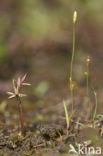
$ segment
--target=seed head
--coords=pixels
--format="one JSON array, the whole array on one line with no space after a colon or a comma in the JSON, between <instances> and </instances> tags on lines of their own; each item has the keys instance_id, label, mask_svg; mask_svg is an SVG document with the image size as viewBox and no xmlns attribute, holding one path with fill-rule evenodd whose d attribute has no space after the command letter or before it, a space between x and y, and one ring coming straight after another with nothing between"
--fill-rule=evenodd
<instances>
[{"instance_id":1,"label":"seed head","mask_svg":"<svg viewBox=\"0 0 103 156\"><path fill-rule=\"evenodd\" d=\"M8 92L6 93L10 96L8 98L10 99L18 96L19 97L23 97L27 95L25 94L20 93L21 87L24 86L30 86L30 84L25 82L24 82L26 78L27 74L25 74L21 79L20 77L16 80L13 79L13 86L14 92Z\"/></svg>"},{"instance_id":2,"label":"seed head","mask_svg":"<svg viewBox=\"0 0 103 156\"><path fill-rule=\"evenodd\" d=\"M73 23L76 24L77 20L77 11L74 11L73 18Z\"/></svg>"},{"instance_id":3,"label":"seed head","mask_svg":"<svg viewBox=\"0 0 103 156\"><path fill-rule=\"evenodd\" d=\"M89 55L86 60L86 64L88 68L89 67L91 62Z\"/></svg>"}]
</instances>

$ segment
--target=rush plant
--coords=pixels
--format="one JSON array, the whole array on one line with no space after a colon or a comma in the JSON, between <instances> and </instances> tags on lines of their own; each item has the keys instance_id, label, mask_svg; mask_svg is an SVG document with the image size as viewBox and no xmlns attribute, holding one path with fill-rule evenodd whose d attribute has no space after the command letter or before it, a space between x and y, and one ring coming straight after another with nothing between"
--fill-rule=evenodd
<instances>
[{"instance_id":1,"label":"rush plant","mask_svg":"<svg viewBox=\"0 0 103 156\"><path fill-rule=\"evenodd\" d=\"M21 79L20 77L16 80L13 79L13 88L14 92L7 92L8 96L9 95L8 99L16 98L18 106L18 108L20 116L21 130L22 135L24 135L24 126L23 117L23 113L21 101L21 97L25 97L26 95L27 94L22 94L21 91L22 86L31 86L29 85L31 84L27 83L24 82L26 78L27 74L25 74Z\"/></svg>"},{"instance_id":2,"label":"rush plant","mask_svg":"<svg viewBox=\"0 0 103 156\"><path fill-rule=\"evenodd\" d=\"M74 110L74 100L73 91L74 87L73 82L73 65L75 53L75 33L76 29L77 17L77 13L78 12L74 11L73 18L73 42L72 55L70 69L70 89L71 93L72 105L72 114Z\"/></svg>"}]
</instances>

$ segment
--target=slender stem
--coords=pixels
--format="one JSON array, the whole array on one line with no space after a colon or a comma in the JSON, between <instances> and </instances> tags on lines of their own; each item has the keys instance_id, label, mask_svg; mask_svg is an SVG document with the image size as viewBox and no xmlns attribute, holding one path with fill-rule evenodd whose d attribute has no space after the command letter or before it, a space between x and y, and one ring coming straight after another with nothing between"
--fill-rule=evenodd
<instances>
[{"instance_id":1,"label":"slender stem","mask_svg":"<svg viewBox=\"0 0 103 156\"><path fill-rule=\"evenodd\" d=\"M72 56L71 63L70 76L72 81L72 76L73 68L72 70L73 66L74 59L75 49L75 25L77 24L73 24L73 43Z\"/></svg>"},{"instance_id":2,"label":"slender stem","mask_svg":"<svg viewBox=\"0 0 103 156\"><path fill-rule=\"evenodd\" d=\"M71 94L72 106L72 113L73 115L74 107L74 95L73 90L71 90Z\"/></svg>"},{"instance_id":3,"label":"slender stem","mask_svg":"<svg viewBox=\"0 0 103 156\"><path fill-rule=\"evenodd\" d=\"M93 117L93 122L96 116L97 112L98 101L96 92L94 90L95 100L96 102L95 109Z\"/></svg>"},{"instance_id":4,"label":"slender stem","mask_svg":"<svg viewBox=\"0 0 103 156\"><path fill-rule=\"evenodd\" d=\"M88 99L88 104L90 107L90 112L92 112L92 107L90 103L89 90L89 65L87 63L87 70L86 75L87 73L86 77L86 81L87 89L87 99L88 97L87 101Z\"/></svg>"},{"instance_id":5,"label":"slender stem","mask_svg":"<svg viewBox=\"0 0 103 156\"><path fill-rule=\"evenodd\" d=\"M73 43L72 56L71 60L70 73L70 88L71 92L72 106L72 112L73 114L74 106L74 100L73 87L73 81L72 77L73 73L73 64L74 60L75 48L75 28L76 24L74 22L73 24Z\"/></svg>"},{"instance_id":6,"label":"slender stem","mask_svg":"<svg viewBox=\"0 0 103 156\"><path fill-rule=\"evenodd\" d=\"M20 117L21 129L22 134L24 135L24 126L23 117L23 113L22 109L21 100L19 96L17 96L18 105L19 113L20 113Z\"/></svg>"},{"instance_id":7,"label":"slender stem","mask_svg":"<svg viewBox=\"0 0 103 156\"><path fill-rule=\"evenodd\" d=\"M89 68L87 64L87 91L88 103L89 101Z\"/></svg>"}]
</instances>

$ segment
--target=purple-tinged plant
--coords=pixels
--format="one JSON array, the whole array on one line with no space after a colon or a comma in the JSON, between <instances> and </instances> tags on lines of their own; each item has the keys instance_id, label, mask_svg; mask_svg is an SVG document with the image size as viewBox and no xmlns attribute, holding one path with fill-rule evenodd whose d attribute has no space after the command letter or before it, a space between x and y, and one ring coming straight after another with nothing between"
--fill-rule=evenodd
<instances>
[{"instance_id":1,"label":"purple-tinged plant","mask_svg":"<svg viewBox=\"0 0 103 156\"><path fill-rule=\"evenodd\" d=\"M21 97L25 97L27 95L25 94L20 93L22 86L30 86L30 84L29 83L25 83L25 81L27 74L25 74L21 79L20 77L16 80L13 79L13 86L14 92L7 92L8 96L9 95L8 99L16 98L18 103L18 107L20 115L21 128L21 132L24 136L24 129L23 114L21 102Z\"/></svg>"}]
</instances>

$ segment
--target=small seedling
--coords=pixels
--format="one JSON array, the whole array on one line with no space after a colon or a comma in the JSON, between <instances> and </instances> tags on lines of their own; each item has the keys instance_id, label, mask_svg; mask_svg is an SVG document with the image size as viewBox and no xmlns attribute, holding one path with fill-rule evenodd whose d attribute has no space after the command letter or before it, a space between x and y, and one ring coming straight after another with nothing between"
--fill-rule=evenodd
<instances>
[{"instance_id":1,"label":"small seedling","mask_svg":"<svg viewBox=\"0 0 103 156\"><path fill-rule=\"evenodd\" d=\"M65 101L63 101L65 113L66 122L67 126L67 133L68 135L68 131L70 127L70 123L71 117L68 112L67 105Z\"/></svg>"},{"instance_id":2,"label":"small seedling","mask_svg":"<svg viewBox=\"0 0 103 156\"><path fill-rule=\"evenodd\" d=\"M7 92L8 96L9 95L8 99L16 98L18 104L18 108L20 115L21 130L22 135L24 135L24 129L23 114L21 101L21 97L25 97L27 95L25 94L20 93L22 86L28 86L31 84L27 83L24 82L26 78L27 74L26 74L21 78L19 78L16 80L13 79L13 86L14 92Z\"/></svg>"},{"instance_id":3,"label":"small seedling","mask_svg":"<svg viewBox=\"0 0 103 156\"><path fill-rule=\"evenodd\" d=\"M70 73L70 89L71 93L72 105L72 114L74 110L74 101L73 90L74 88L72 74L73 76L73 66L75 51L75 33L76 27L77 17L77 13L78 12L74 11L73 18L73 43L72 56L71 60Z\"/></svg>"}]
</instances>

